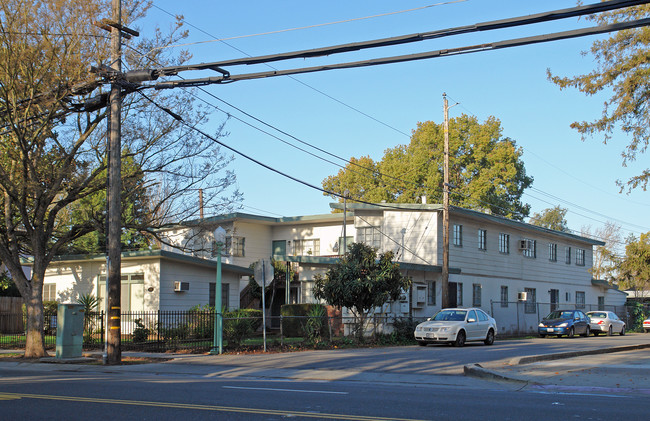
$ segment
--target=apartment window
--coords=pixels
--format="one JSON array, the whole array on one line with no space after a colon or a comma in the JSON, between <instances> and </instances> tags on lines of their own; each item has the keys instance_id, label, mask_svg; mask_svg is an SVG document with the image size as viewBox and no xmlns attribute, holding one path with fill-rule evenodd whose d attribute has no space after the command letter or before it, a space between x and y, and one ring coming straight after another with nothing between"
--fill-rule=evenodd
<instances>
[{"instance_id":1,"label":"apartment window","mask_svg":"<svg viewBox=\"0 0 650 421\"><path fill-rule=\"evenodd\" d=\"M585 308L585 292L583 291L576 291L575 295L576 301L576 308Z\"/></svg>"},{"instance_id":2,"label":"apartment window","mask_svg":"<svg viewBox=\"0 0 650 421\"><path fill-rule=\"evenodd\" d=\"M301 240L293 240L294 250L294 256L320 256L320 239L305 239Z\"/></svg>"},{"instance_id":3,"label":"apartment window","mask_svg":"<svg viewBox=\"0 0 650 421\"><path fill-rule=\"evenodd\" d=\"M571 247L565 247L565 263L567 264L571 264Z\"/></svg>"},{"instance_id":4,"label":"apartment window","mask_svg":"<svg viewBox=\"0 0 650 421\"><path fill-rule=\"evenodd\" d=\"M501 286L500 299L501 303L501 307L508 307L508 286Z\"/></svg>"},{"instance_id":5,"label":"apartment window","mask_svg":"<svg viewBox=\"0 0 650 421\"><path fill-rule=\"evenodd\" d=\"M351 236L350 236L343 238L344 237L339 237L338 244L338 255L342 255L346 253L350 250L350 245L354 242L354 238Z\"/></svg>"},{"instance_id":6,"label":"apartment window","mask_svg":"<svg viewBox=\"0 0 650 421\"><path fill-rule=\"evenodd\" d=\"M604 311L605 309L605 297L603 296L599 296L598 299L598 310L600 311Z\"/></svg>"},{"instance_id":7,"label":"apartment window","mask_svg":"<svg viewBox=\"0 0 650 421\"><path fill-rule=\"evenodd\" d=\"M549 261L556 262L557 260L557 244L555 243L549 243Z\"/></svg>"},{"instance_id":8,"label":"apartment window","mask_svg":"<svg viewBox=\"0 0 650 421\"><path fill-rule=\"evenodd\" d=\"M222 292L221 296L222 304L222 309L228 310L230 307L229 301L230 287L230 283L223 283L221 286ZM216 282L209 282L209 301L208 306L214 306L215 298Z\"/></svg>"},{"instance_id":9,"label":"apartment window","mask_svg":"<svg viewBox=\"0 0 650 421\"><path fill-rule=\"evenodd\" d=\"M427 305L432 306L436 305L436 282L434 281L430 281L428 282L427 301Z\"/></svg>"},{"instance_id":10,"label":"apartment window","mask_svg":"<svg viewBox=\"0 0 650 421\"><path fill-rule=\"evenodd\" d=\"M527 246L523 251L523 256L530 258L536 258L536 240L525 239Z\"/></svg>"},{"instance_id":11,"label":"apartment window","mask_svg":"<svg viewBox=\"0 0 650 421\"><path fill-rule=\"evenodd\" d=\"M583 249L576 249L576 265L581 266L585 266L585 250Z\"/></svg>"},{"instance_id":12,"label":"apartment window","mask_svg":"<svg viewBox=\"0 0 650 421\"><path fill-rule=\"evenodd\" d=\"M525 313L529 314L533 314L537 312L536 303L536 289L534 288L525 288L525 292L527 293L527 299L525 302Z\"/></svg>"},{"instance_id":13,"label":"apartment window","mask_svg":"<svg viewBox=\"0 0 650 421\"><path fill-rule=\"evenodd\" d=\"M364 227L356 229L357 241L378 249L382 248L381 247L381 233L378 227Z\"/></svg>"},{"instance_id":14,"label":"apartment window","mask_svg":"<svg viewBox=\"0 0 650 421\"><path fill-rule=\"evenodd\" d=\"M453 224L453 245L458 247L462 247L462 225L457 224Z\"/></svg>"},{"instance_id":15,"label":"apartment window","mask_svg":"<svg viewBox=\"0 0 650 421\"><path fill-rule=\"evenodd\" d=\"M56 284L52 283L48 283L50 284L44 284L43 287L43 301L56 301Z\"/></svg>"},{"instance_id":16,"label":"apartment window","mask_svg":"<svg viewBox=\"0 0 650 421\"><path fill-rule=\"evenodd\" d=\"M508 254L510 253L510 249L509 242L510 238L509 234L501 233L499 235L499 252L501 253Z\"/></svg>"},{"instance_id":17,"label":"apartment window","mask_svg":"<svg viewBox=\"0 0 650 421\"><path fill-rule=\"evenodd\" d=\"M224 252L226 255L230 255L234 257L245 257L245 238L236 236L228 236L226 238Z\"/></svg>"},{"instance_id":18,"label":"apartment window","mask_svg":"<svg viewBox=\"0 0 650 421\"><path fill-rule=\"evenodd\" d=\"M484 229L479 229L478 232L478 249L481 250L486 250L486 243L487 231Z\"/></svg>"},{"instance_id":19,"label":"apartment window","mask_svg":"<svg viewBox=\"0 0 650 421\"><path fill-rule=\"evenodd\" d=\"M565 300L567 303L571 301L571 296L570 292L566 292L565 295Z\"/></svg>"},{"instance_id":20,"label":"apartment window","mask_svg":"<svg viewBox=\"0 0 650 421\"><path fill-rule=\"evenodd\" d=\"M481 294L482 288L481 284L473 284L473 306L476 307L480 307L481 305Z\"/></svg>"},{"instance_id":21,"label":"apartment window","mask_svg":"<svg viewBox=\"0 0 650 421\"><path fill-rule=\"evenodd\" d=\"M144 274L140 273L128 274L121 274L121 312L129 312L144 311L144 296L145 292L144 285ZM99 302L98 307L100 310L105 308L106 275L100 275L98 281L97 297ZM125 321L124 317L122 320Z\"/></svg>"}]
</instances>

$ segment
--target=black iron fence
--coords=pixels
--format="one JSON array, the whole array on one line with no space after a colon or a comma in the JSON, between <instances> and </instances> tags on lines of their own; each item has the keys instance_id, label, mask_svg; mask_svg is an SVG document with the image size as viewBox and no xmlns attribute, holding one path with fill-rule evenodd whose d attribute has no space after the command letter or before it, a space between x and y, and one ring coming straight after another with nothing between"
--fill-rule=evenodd
<instances>
[{"instance_id":1,"label":"black iron fence","mask_svg":"<svg viewBox=\"0 0 650 421\"><path fill-rule=\"evenodd\" d=\"M164 352L207 352L215 346L214 326L216 314L210 311L156 311L154 312L127 312L121 314L121 350L128 351ZM352 316L342 316L330 317L324 315L319 317L301 316L288 316L266 317L266 336L262 327L263 321L262 317L223 317L223 344L226 350L245 348L260 348L264 346L264 335L268 344L278 347L307 346L316 346L357 334L357 318ZM425 318L406 318L382 315L370 315L362 327L363 336L367 338L375 338L401 335L401 339L412 338L414 326ZM85 314L83 345L84 350L103 350L105 337L105 312L91 312ZM0 348L11 349L21 349L25 347L25 329L18 332L0 330ZM44 334L46 348L53 350L56 346L56 315L46 316L47 321ZM6 324L26 326L23 314L4 315Z\"/></svg>"},{"instance_id":2,"label":"black iron fence","mask_svg":"<svg viewBox=\"0 0 650 421\"><path fill-rule=\"evenodd\" d=\"M425 317L403 317L375 314L368 317L359 330L359 319L351 315L310 317L306 316L279 316L266 318L266 335L264 333L262 317L223 317L223 345L227 351L243 348L260 348L264 346L263 337L267 336L267 344L282 348L296 346L313 346L338 340L346 340L356 335L377 340L386 340L401 343L413 339L413 331L416 324L425 321ZM214 348L214 336L215 313L208 311L155 311L151 312L129 312L121 314L121 349L127 351L168 352L206 352ZM490 313L497 321L500 336L518 336L536 333L538 321L554 308L551 303L527 303L522 301L503 303L497 301L490 303ZM25 347L25 330L26 322L22 313L0 313L0 348L11 349L21 349ZM83 340L83 350L103 350L105 334L105 312L85 313ZM634 324L634 311L631 307L586 305L579 310L612 310L630 327ZM46 315L45 336L45 347L51 350L56 347L56 315ZM641 308L646 315L650 312L650 308ZM574 308L569 305L561 308Z\"/></svg>"}]
</instances>

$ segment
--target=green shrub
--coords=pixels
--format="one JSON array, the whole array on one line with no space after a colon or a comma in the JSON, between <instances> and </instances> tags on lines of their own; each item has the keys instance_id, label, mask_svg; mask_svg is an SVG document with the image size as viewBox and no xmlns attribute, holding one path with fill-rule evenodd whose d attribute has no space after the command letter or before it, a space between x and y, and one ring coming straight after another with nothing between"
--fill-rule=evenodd
<instances>
[{"instance_id":1,"label":"green shrub","mask_svg":"<svg viewBox=\"0 0 650 421\"><path fill-rule=\"evenodd\" d=\"M626 306L629 315L628 320L629 325L625 328L629 331L634 332L639 332L643 331L642 325L645 317L644 314L644 308L642 304L638 302L632 302Z\"/></svg>"},{"instance_id":2,"label":"green shrub","mask_svg":"<svg viewBox=\"0 0 650 421\"><path fill-rule=\"evenodd\" d=\"M223 314L224 318L223 323L223 336L226 341L228 341L228 347L239 347L244 338L253 334L262 324L262 314L261 310L249 309L237 309Z\"/></svg>"},{"instance_id":3,"label":"green shrub","mask_svg":"<svg viewBox=\"0 0 650 421\"><path fill-rule=\"evenodd\" d=\"M321 336L325 336L327 333L328 324L327 323L327 313L324 306L321 304L290 304L281 306L281 315L283 316L282 325L282 332L285 337L306 337L309 339L305 331L305 321L310 312L313 307L318 307L324 310L321 316L322 320L321 325Z\"/></svg>"},{"instance_id":4,"label":"green shrub","mask_svg":"<svg viewBox=\"0 0 650 421\"><path fill-rule=\"evenodd\" d=\"M305 336L309 343L316 347L322 342L324 330L327 326L327 312L324 306L316 304L311 306L307 315L307 318L303 324L303 329Z\"/></svg>"},{"instance_id":5,"label":"green shrub","mask_svg":"<svg viewBox=\"0 0 650 421\"><path fill-rule=\"evenodd\" d=\"M407 317L405 318L396 318L393 323L393 335L396 343L402 343L415 342L414 335L415 328L419 322L414 320L415 319Z\"/></svg>"},{"instance_id":6,"label":"green shrub","mask_svg":"<svg viewBox=\"0 0 650 421\"><path fill-rule=\"evenodd\" d=\"M132 338L134 343L142 343L147 341L150 331L143 323L141 318L139 318L134 321L137 327L133 331Z\"/></svg>"}]
</instances>

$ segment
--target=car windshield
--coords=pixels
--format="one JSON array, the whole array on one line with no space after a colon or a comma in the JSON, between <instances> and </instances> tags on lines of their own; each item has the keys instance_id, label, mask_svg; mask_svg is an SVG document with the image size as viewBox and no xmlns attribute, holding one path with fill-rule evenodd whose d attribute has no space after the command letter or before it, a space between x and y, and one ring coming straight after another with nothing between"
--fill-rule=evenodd
<instances>
[{"instance_id":1,"label":"car windshield","mask_svg":"<svg viewBox=\"0 0 650 421\"><path fill-rule=\"evenodd\" d=\"M432 320L437 321L464 321L467 313L467 311L461 310L444 310L439 312L434 316Z\"/></svg>"},{"instance_id":2,"label":"car windshield","mask_svg":"<svg viewBox=\"0 0 650 421\"><path fill-rule=\"evenodd\" d=\"M573 318L573 312L571 311L553 311L545 318L548 319L569 319Z\"/></svg>"},{"instance_id":3,"label":"car windshield","mask_svg":"<svg viewBox=\"0 0 650 421\"><path fill-rule=\"evenodd\" d=\"M591 318L606 318L608 314L600 312L595 312L593 313L587 313L587 315Z\"/></svg>"}]
</instances>

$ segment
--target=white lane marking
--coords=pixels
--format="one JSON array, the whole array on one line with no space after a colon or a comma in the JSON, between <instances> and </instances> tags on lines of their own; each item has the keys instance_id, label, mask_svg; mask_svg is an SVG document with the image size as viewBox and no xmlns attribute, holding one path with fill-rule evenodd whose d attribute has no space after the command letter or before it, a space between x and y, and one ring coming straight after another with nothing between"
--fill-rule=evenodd
<instances>
[{"instance_id":1,"label":"white lane marking","mask_svg":"<svg viewBox=\"0 0 650 421\"><path fill-rule=\"evenodd\" d=\"M274 388L251 387L229 386L222 386L223 388L232 389L255 390L269 391L290 392L312 393L331 394L347 395L349 392L331 391L307 390L288 389Z\"/></svg>"},{"instance_id":2,"label":"white lane marking","mask_svg":"<svg viewBox=\"0 0 650 421\"><path fill-rule=\"evenodd\" d=\"M555 395L561 395L584 396L596 396L600 397L619 398L630 398L630 396L620 395L608 394L588 393L570 392L552 391L554 392L548 391L532 391L531 389L530 393L544 394Z\"/></svg>"}]
</instances>

